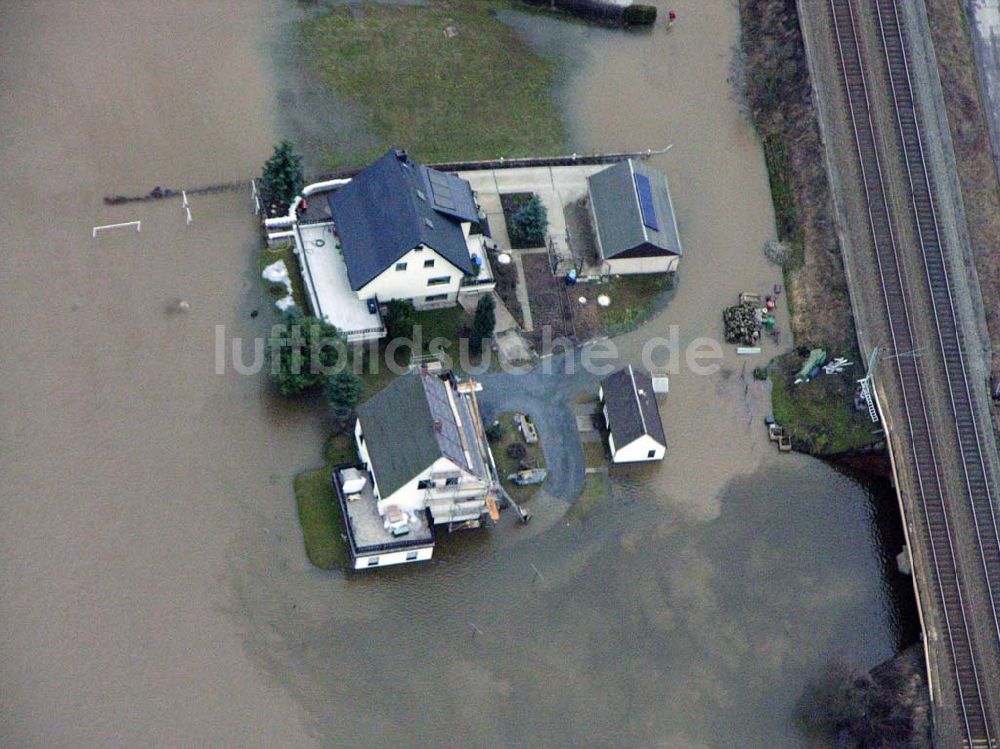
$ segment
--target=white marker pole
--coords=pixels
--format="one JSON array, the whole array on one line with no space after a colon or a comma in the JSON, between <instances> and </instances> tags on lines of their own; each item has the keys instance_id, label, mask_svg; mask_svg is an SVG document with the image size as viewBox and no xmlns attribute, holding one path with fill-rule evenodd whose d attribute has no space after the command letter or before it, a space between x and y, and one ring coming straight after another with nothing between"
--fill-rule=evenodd
<instances>
[{"instance_id":1,"label":"white marker pole","mask_svg":"<svg viewBox=\"0 0 1000 749\"><path fill-rule=\"evenodd\" d=\"M255 215L259 215L261 211L261 207L259 198L259 194L256 185L255 180L251 178L251 196L254 201L255 205Z\"/></svg>"},{"instance_id":2,"label":"white marker pole","mask_svg":"<svg viewBox=\"0 0 1000 749\"><path fill-rule=\"evenodd\" d=\"M189 226L193 221L186 193L187 192L182 190L182 206L185 211L186 215L186 222Z\"/></svg>"},{"instance_id":3,"label":"white marker pole","mask_svg":"<svg viewBox=\"0 0 1000 749\"><path fill-rule=\"evenodd\" d=\"M137 232L141 232L141 221L131 221L127 222L107 225L98 226L94 226L92 230L92 238L96 238L98 233L98 232L111 229L135 226Z\"/></svg>"}]
</instances>

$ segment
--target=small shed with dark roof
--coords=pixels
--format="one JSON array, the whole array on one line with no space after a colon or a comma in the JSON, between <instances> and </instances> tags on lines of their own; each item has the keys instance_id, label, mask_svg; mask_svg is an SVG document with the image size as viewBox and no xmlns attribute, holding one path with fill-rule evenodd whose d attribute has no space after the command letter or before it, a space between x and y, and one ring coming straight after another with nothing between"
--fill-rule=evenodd
<instances>
[{"instance_id":1,"label":"small shed with dark roof","mask_svg":"<svg viewBox=\"0 0 1000 749\"><path fill-rule=\"evenodd\" d=\"M628 159L588 177L588 192L591 217L602 262L606 271L615 274L666 272L675 271L682 251L676 220L666 178L663 173L640 161Z\"/></svg>"},{"instance_id":2,"label":"small shed with dark roof","mask_svg":"<svg viewBox=\"0 0 1000 749\"><path fill-rule=\"evenodd\" d=\"M631 462L660 460L665 456L666 440L651 377L648 373L629 365L613 373L602 381L599 393L603 413L609 432L609 445L613 462Z\"/></svg>"}]
</instances>

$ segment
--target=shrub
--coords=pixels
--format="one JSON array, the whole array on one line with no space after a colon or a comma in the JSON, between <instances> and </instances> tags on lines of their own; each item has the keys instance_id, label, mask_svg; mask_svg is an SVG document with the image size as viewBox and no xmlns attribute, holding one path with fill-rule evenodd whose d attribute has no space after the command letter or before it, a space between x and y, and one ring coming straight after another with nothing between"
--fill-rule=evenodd
<instances>
[{"instance_id":1,"label":"shrub","mask_svg":"<svg viewBox=\"0 0 1000 749\"><path fill-rule=\"evenodd\" d=\"M636 4L625 7L623 18L625 24L630 26L639 25L651 25L655 23L657 16L657 7L648 5Z\"/></svg>"},{"instance_id":2,"label":"shrub","mask_svg":"<svg viewBox=\"0 0 1000 749\"><path fill-rule=\"evenodd\" d=\"M547 210L537 195L532 194L530 198L521 205L511 218L510 223L512 245L522 247L535 247L544 245L548 224Z\"/></svg>"},{"instance_id":3,"label":"shrub","mask_svg":"<svg viewBox=\"0 0 1000 749\"><path fill-rule=\"evenodd\" d=\"M326 322L313 317L303 316L298 310L289 310L284 317L285 325L274 325L266 347L266 355L271 379L281 394L287 397L299 395L316 387L326 381L329 371L336 367L346 349L346 343L337 328Z\"/></svg>"},{"instance_id":4,"label":"shrub","mask_svg":"<svg viewBox=\"0 0 1000 749\"><path fill-rule=\"evenodd\" d=\"M784 242L776 240L768 240L763 247L763 253L768 260L776 265L783 266L787 263L792 254L792 248Z\"/></svg>"},{"instance_id":5,"label":"shrub","mask_svg":"<svg viewBox=\"0 0 1000 749\"><path fill-rule=\"evenodd\" d=\"M265 163L260 181L260 193L268 216L285 215L291 203L304 187L304 175L301 158L294 150L292 143L286 140L275 146L272 157Z\"/></svg>"},{"instance_id":6,"label":"shrub","mask_svg":"<svg viewBox=\"0 0 1000 749\"><path fill-rule=\"evenodd\" d=\"M486 430L486 434L490 443L494 444L498 443L502 440L505 430L502 424L499 420L495 420Z\"/></svg>"},{"instance_id":7,"label":"shrub","mask_svg":"<svg viewBox=\"0 0 1000 749\"><path fill-rule=\"evenodd\" d=\"M388 339L411 338L415 322L416 309L410 300L393 299L386 306L385 321Z\"/></svg>"},{"instance_id":8,"label":"shrub","mask_svg":"<svg viewBox=\"0 0 1000 749\"><path fill-rule=\"evenodd\" d=\"M344 422L351 415L363 392L364 386L359 377L349 370L345 370L332 375L327 378L324 387L324 395L331 409L332 414L338 422Z\"/></svg>"},{"instance_id":9,"label":"shrub","mask_svg":"<svg viewBox=\"0 0 1000 749\"><path fill-rule=\"evenodd\" d=\"M527 454L527 450L525 445L518 442L514 442L507 446L506 451L507 456L513 460L521 460L525 458Z\"/></svg>"},{"instance_id":10,"label":"shrub","mask_svg":"<svg viewBox=\"0 0 1000 749\"><path fill-rule=\"evenodd\" d=\"M483 340L492 336L495 326L495 302L491 293L481 297L478 301L472 325L470 341L470 349L475 356L481 353Z\"/></svg>"}]
</instances>

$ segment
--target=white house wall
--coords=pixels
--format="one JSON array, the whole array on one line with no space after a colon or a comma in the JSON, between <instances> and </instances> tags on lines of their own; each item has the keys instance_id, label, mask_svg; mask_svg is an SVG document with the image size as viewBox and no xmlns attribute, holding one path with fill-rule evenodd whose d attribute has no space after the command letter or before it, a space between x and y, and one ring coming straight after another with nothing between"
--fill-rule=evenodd
<instances>
[{"instance_id":1,"label":"white house wall","mask_svg":"<svg viewBox=\"0 0 1000 749\"><path fill-rule=\"evenodd\" d=\"M671 256L660 256L641 258L613 258L606 261L611 274L618 274L622 275L673 272L677 270L679 259L677 255Z\"/></svg>"},{"instance_id":2,"label":"white house wall","mask_svg":"<svg viewBox=\"0 0 1000 749\"><path fill-rule=\"evenodd\" d=\"M447 458L441 457L426 469L387 497L380 498L378 502L378 512L384 515L384 508L390 505L395 505L406 511L422 510L433 504L446 504L484 495L487 488L482 480L461 469ZM424 480L436 480L443 485L433 489L419 488L419 483ZM458 475L458 484L445 488L443 475Z\"/></svg>"},{"instance_id":3,"label":"white house wall","mask_svg":"<svg viewBox=\"0 0 1000 749\"><path fill-rule=\"evenodd\" d=\"M406 563L431 560L434 546L421 547L377 554L360 555L354 559L354 569L359 570L377 568Z\"/></svg>"},{"instance_id":4,"label":"white house wall","mask_svg":"<svg viewBox=\"0 0 1000 749\"><path fill-rule=\"evenodd\" d=\"M613 462L617 463L662 460L665 454L665 447L648 435L643 435L632 442L616 449L611 441ZM654 453L653 457L649 457L650 450Z\"/></svg>"},{"instance_id":5,"label":"white house wall","mask_svg":"<svg viewBox=\"0 0 1000 749\"><path fill-rule=\"evenodd\" d=\"M357 292L359 299L369 299L376 296L382 303L395 299L411 299L417 308L454 304L456 300L463 276L462 271L434 250L425 246L412 250L359 290ZM428 286L429 279L448 275L450 279L447 284ZM426 297L447 294L447 299L434 302L427 302ZM406 270L396 271L396 265L400 262L406 262ZM424 261L434 259L434 267L424 268Z\"/></svg>"}]
</instances>

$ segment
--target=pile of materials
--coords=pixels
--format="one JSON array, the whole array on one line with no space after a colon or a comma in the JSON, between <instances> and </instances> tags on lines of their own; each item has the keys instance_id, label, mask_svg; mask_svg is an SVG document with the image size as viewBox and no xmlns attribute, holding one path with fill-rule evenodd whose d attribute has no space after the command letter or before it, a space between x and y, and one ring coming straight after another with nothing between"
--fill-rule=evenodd
<instances>
[{"instance_id":1,"label":"pile of materials","mask_svg":"<svg viewBox=\"0 0 1000 749\"><path fill-rule=\"evenodd\" d=\"M739 295L738 304L723 311L723 317L726 342L748 346L754 346L759 342L762 328L766 328L777 341L777 333L774 329L775 323L775 317L773 313L775 308L775 299L769 295L763 303L759 294L748 292L744 292Z\"/></svg>"},{"instance_id":2,"label":"pile of materials","mask_svg":"<svg viewBox=\"0 0 1000 749\"><path fill-rule=\"evenodd\" d=\"M754 345L759 341L761 322L758 308L751 303L742 303L725 309L723 313L723 318L725 330L725 336L727 343L736 343L748 345Z\"/></svg>"}]
</instances>

